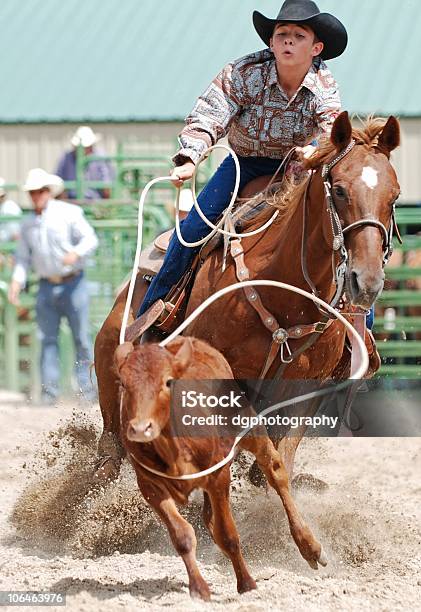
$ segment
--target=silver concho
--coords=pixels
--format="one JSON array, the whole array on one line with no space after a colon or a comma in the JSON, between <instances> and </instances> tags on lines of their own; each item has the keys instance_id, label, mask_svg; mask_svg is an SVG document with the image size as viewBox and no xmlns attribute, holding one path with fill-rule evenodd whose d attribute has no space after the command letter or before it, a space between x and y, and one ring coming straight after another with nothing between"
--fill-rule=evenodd
<instances>
[{"instance_id":1,"label":"silver concho","mask_svg":"<svg viewBox=\"0 0 421 612\"><path fill-rule=\"evenodd\" d=\"M342 245L342 238L339 236L335 236L333 240L333 244L332 247L335 251L340 249Z\"/></svg>"},{"instance_id":2,"label":"silver concho","mask_svg":"<svg viewBox=\"0 0 421 612\"><path fill-rule=\"evenodd\" d=\"M288 334L286 330L283 328L278 328L278 329L274 331L272 336L274 341L280 344L284 343L288 338Z\"/></svg>"}]
</instances>

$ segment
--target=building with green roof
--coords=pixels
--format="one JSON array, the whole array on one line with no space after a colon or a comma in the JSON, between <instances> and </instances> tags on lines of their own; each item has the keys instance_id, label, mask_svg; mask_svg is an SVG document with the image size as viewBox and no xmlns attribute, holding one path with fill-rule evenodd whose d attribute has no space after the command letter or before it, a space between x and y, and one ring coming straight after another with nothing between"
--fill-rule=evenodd
<instances>
[{"instance_id":1,"label":"building with green roof","mask_svg":"<svg viewBox=\"0 0 421 612\"><path fill-rule=\"evenodd\" d=\"M191 108L196 98L225 63L264 46L254 29L251 20L252 11L256 8L271 18L276 16L282 3L278 0L193 0L157 2L153 0L21 0L2 0L0 11L2 30L0 49L2 72L2 93L0 97L0 174L10 182L20 182L30 166L41 166L53 171L58 157L67 144L69 136L77 125L84 123L95 124L95 129L103 133L105 147L112 153L118 141L131 136L150 142L174 140L185 116ZM417 34L421 28L421 3L417 0L318 0L320 10L334 13L346 25L349 35L349 46L343 55L328 63L340 86L344 108L359 115L376 114L384 115L395 114L401 118L404 144L394 158L406 201L421 200L420 157L421 129L421 82L418 76L421 49Z\"/></svg>"}]
</instances>

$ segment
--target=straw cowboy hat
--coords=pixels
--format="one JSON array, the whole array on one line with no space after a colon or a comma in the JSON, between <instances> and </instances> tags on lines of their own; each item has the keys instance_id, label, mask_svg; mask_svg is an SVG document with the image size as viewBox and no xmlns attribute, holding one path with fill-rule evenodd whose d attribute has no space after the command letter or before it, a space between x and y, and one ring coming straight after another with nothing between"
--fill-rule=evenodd
<instances>
[{"instance_id":1,"label":"straw cowboy hat","mask_svg":"<svg viewBox=\"0 0 421 612\"><path fill-rule=\"evenodd\" d=\"M64 182L59 176L47 173L46 171L40 168L34 168L29 171L25 183L22 187L23 191L27 191L38 190L44 188L48 188L50 191L52 196L55 197L64 191Z\"/></svg>"},{"instance_id":2,"label":"straw cowboy hat","mask_svg":"<svg viewBox=\"0 0 421 612\"><path fill-rule=\"evenodd\" d=\"M253 24L258 34L268 47L270 44L270 39L277 24L281 22L295 23L305 25L312 29L320 41L324 43L324 48L320 55L322 59L326 60L335 58L342 54L346 47L348 38L346 30L342 23L335 17L328 13L321 13L317 5L312 0L285 0L276 19L271 19L266 17L258 11L253 11Z\"/></svg>"},{"instance_id":3,"label":"straw cowboy hat","mask_svg":"<svg viewBox=\"0 0 421 612\"><path fill-rule=\"evenodd\" d=\"M0 177L0 197L6 195L6 191L4 187L6 183L6 182L4 178Z\"/></svg>"},{"instance_id":4,"label":"straw cowboy hat","mask_svg":"<svg viewBox=\"0 0 421 612\"><path fill-rule=\"evenodd\" d=\"M93 145L101 139L101 137L99 134L95 134L93 130L88 126L80 126L73 135L71 139L71 144L75 147L81 145L84 147L89 147Z\"/></svg>"}]
</instances>

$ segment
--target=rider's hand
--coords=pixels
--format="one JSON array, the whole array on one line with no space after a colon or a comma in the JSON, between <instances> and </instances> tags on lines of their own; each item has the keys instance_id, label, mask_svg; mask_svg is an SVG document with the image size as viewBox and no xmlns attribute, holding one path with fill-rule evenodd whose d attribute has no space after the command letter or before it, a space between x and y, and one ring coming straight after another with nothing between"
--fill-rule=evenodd
<instances>
[{"instance_id":1,"label":"rider's hand","mask_svg":"<svg viewBox=\"0 0 421 612\"><path fill-rule=\"evenodd\" d=\"M15 280L12 280L8 290L8 299L10 303L16 306L19 304L19 295L21 290L21 286L19 282Z\"/></svg>"},{"instance_id":2,"label":"rider's hand","mask_svg":"<svg viewBox=\"0 0 421 612\"><path fill-rule=\"evenodd\" d=\"M65 254L61 262L65 265L71 265L75 264L78 260L79 259L79 255L72 251Z\"/></svg>"},{"instance_id":3,"label":"rider's hand","mask_svg":"<svg viewBox=\"0 0 421 612\"><path fill-rule=\"evenodd\" d=\"M195 163L188 161L182 165L174 168L172 174L171 173L172 183L177 187L181 187L186 180L190 179L193 175L195 167Z\"/></svg>"}]
</instances>

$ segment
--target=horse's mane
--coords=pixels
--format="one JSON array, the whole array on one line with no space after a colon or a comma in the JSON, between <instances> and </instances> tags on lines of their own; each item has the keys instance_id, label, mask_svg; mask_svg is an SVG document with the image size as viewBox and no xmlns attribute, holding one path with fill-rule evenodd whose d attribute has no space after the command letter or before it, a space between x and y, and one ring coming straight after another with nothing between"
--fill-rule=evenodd
<instances>
[{"instance_id":1,"label":"horse's mane","mask_svg":"<svg viewBox=\"0 0 421 612\"><path fill-rule=\"evenodd\" d=\"M369 116L365 121L362 121L362 128L352 127L352 137L356 143L366 145L371 149L373 149L378 146L378 137L385 125L386 119L378 117ZM329 159L336 150L328 135L325 135L320 138L320 143L314 153L308 161L307 168L313 168L318 167Z\"/></svg>"},{"instance_id":2,"label":"horse's mane","mask_svg":"<svg viewBox=\"0 0 421 612\"><path fill-rule=\"evenodd\" d=\"M255 206L265 200L269 206L265 208L251 220L243 223L243 231L252 229L259 226L271 217L276 208L280 213L275 221L284 223L289 220L302 200L310 178L308 172L302 172L300 176L294 178L284 177L279 188L274 194L269 196L263 192L255 196L251 201L251 205ZM383 118L369 116L365 121L361 120L362 127L352 127L352 137L356 143L365 145L372 150L378 145L378 138L387 120ZM302 163L303 170L314 169L331 160L336 152L335 146L331 142L329 135L320 136L318 147L311 157Z\"/></svg>"}]
</instances>

